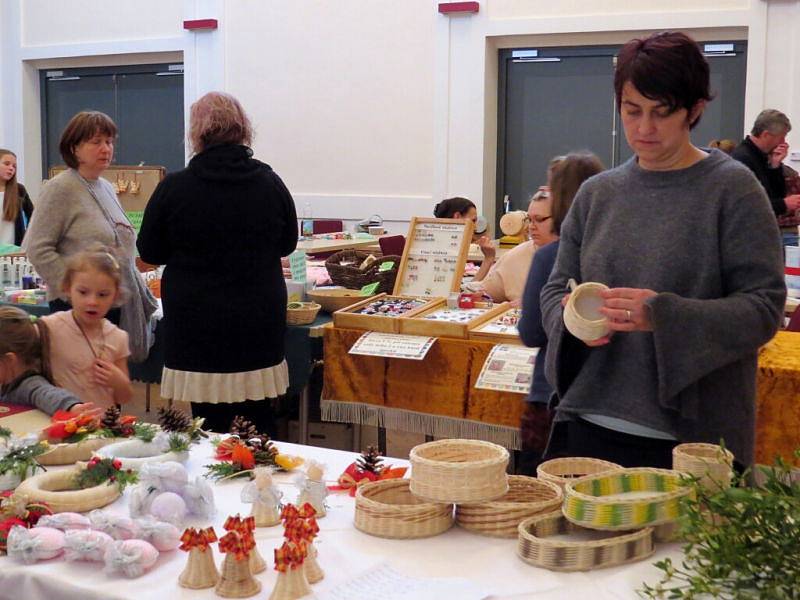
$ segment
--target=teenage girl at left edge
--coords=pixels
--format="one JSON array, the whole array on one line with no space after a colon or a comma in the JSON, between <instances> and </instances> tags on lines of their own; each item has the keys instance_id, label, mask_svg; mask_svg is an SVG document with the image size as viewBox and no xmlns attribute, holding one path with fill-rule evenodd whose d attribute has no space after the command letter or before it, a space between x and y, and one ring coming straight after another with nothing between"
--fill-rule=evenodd
<instances>
[{"instance_id":1,"label":"teenage girl at left edge","mask_svg":"<svg viewBox=\"0 0 800 600\"><path fill-rule=\"evenodd\" d=\"M130 354L127 333L104 318L112 307L119 304L122 296L120 266L112 253L99 243L68 258L61 289L73 308L43 317L50 334L50 356L53 376L58 384L98 407L105 408L115 404L123 404L131 400L132 390L128 372L127 359Z\"/></svg>"}]
</instances>

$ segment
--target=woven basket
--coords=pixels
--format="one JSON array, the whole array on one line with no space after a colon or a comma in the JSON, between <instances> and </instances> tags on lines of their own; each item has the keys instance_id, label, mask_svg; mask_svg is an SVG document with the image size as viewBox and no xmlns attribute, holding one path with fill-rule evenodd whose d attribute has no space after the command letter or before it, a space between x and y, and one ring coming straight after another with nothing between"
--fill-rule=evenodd
<instances>
[{"instance_id":1,"label":"woven basket","mask_svg":"<svg viewBox=\"0 0 800 600\"><path fill-rule=\"evenodd\" d=\"M313 323L321 307L319 304L312 302L293 302L287 305L286 318L287 324L292 325L305 325Z\"/></svg>"},{"instance_id":2,"label":"woven basket","mask_svg":"<svg viewBox=\"0 0 800 600\"><path fill-rule=\"evenodd\" d=\"M79 461L88 461L92 456L94 452L100 448L121 440L118 438L109 438L97 437L95 438L89 438L76 443L64 443L53 445L51 450L44 453L37 457L37 461L41 464L47 466L65 465L74 464Z\"/></svg>"},{"instance_id":3,"label":"woven basket","mask_svg":"<svg viewBox=\"0 0 800 600\"><path fill-rule=\"evenodd\" d=\"M597 474L623 468L618 464L598 459L585 457L571 457L569 458L559 458L546 461L540 464L537 469L537 478L558 484L563 489L567 483L581 477Z\"/></svg>"},{"instance_id":4,"label":"woven basket","mask_svg":"<svg viewBox=\"0 0 800 600\"><path fill-rule=\"evenodd\" d=\"M358 488L355 501L355 527L365 533L383 538L410 539L428 537L440 534L449 529L453 523L453 508L451 504L442 504L425 502L411 494L408 479L392 479L368 483Z\"/></svg>"},{"instance_id":5,"label":"woven basket","mask_svg":"<svg viewBox=\"0 0 800 600\"><path fill-rule=\"evenodd\" d=\"M625 530L661 524L677 519L680 513L680 499L693 493L692 489L682 484L680 472L663 469L638 468L621 470L585 477L566 484L563 509L564 516L572 522L587 528L609 530ZM632 496L630 492L643 492Z\"/></svg>"},{"instance_id":6,"label":"woven basket","mask_svg":"<svg viewBox=\"0 0 800 600\"><path fill-rule=\"evenodd\" d=\"M576 287L570 295L563 312L564 324L571 334L579 339L589 341L598 339L609 333L609 320L598 312L597 308L602 305L602 300L599 295L601 291L610 289L602 283L588 282Z\"/></svg>"},{"instance_id":7,"label":"woven basket","mask_svg":"<svg viewBox=\"0 0 800 600\"><path fill-rule=\"evenodd\" d=\"M449 439L422 444L412 448L409 456L412 467L410 489L413 494L431 502L466 503L484 502L497 499L504 495L509 490L506 472L509 456L508 450L494 443L475 440Z\"/></svg>"},{"instance_id":8,"label":"woven basket","mask_svg":"<svg viewBox=\"0 0 800 600\"><path fill-rule=\"evenodd\" d=\"M73 484L73 479L78 472L75 468L56 471L51 471L36 475L23 481L17 489L15 493L23 495L31 502L45 502L54 513L67 512L86 512L109 505L121 495L118 485L111 483L106 483L86 489L74 489Z\"/></svg>"},{"instance_id":9,"label":"woven basket","mask_svg":"<svg viewBox=\"0 0 800 600\"><path fill-rule=\"evenodd\" d=\"M563 497L562 489L554 483L525 476L512 475L508 477L509 491L502 497L490 502L470 504L459 504L456 508L456 521L461 527L477 533L491 536L512 538L517 536L519 523L532 516L552 511L560 507Z\"/></svg>"},{"instance_id":10,"label":"woven basket","mask_svg":"<svg viewBox=\"0 0 800 600\"><path fill-rule=\"evenodd\" d=\"M532 565L554 571L583 571L614 566L642 560L652 555L655 549L652 536L653 528L646 528L601 539L586 541L565 539L563 535L585 531L582 527L569 522L559 511L535 516L524 521L519 525L518 534L517 554L524 561ZM563 536L556 539L547 539L557 535Z\"/></svg>"},{"instance_id":11,"label":"woven basket","mask_svg":"<svg viewBox=\"0 0 800 600\"><path fill-rule=\"evenodd\" d=\"M379 282L379 286L374 293L392 293L401 260L401 256L391 255L379 257L363 271L358 267L370 256L368 252L350 249L346 249L334 254L326 260L325 265L328 273L334 285L340 286L351 289L360 289L369 284ZM389 261L394 262L393 268L385 271L379 271L380 265ZM347 265L341 265L342 262L352 263Z\"/></svg>"},{"instance_id":12,"label":"woven basket","mask_svg":"<svg viewBox=\"0 0 800 600\"><path fill-rule=\"evenodd\" d=\"M676 446L673 450L673 470L683 472L698 477L700 485L705 489L711 491L717 491L730 487L733 476L733 463L734 457L732 453L718 445L703 443L684 443Z\"/></svg>"}]
</instances>

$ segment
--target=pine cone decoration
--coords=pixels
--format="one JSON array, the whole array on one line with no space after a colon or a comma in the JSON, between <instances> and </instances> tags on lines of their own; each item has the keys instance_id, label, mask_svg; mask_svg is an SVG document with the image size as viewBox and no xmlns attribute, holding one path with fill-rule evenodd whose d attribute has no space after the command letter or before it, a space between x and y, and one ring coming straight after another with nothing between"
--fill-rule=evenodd
<instances>
[{"instance_id":1,"label":"pine cone decoration","mask_svg":"<svg viewBox=\"0 0 800 600\"><path fill-rule=\"evenodd\" d=\"M158 409L158 417L160 425L164 431L181 432L186 432L190 430L192 425L192 419L185 412L172 408L162 408Z\"/></svg>"},{"instance_id":2,"label":"pine cone decoration","mask_svg":"<svg viewBox=\"0 0 800 600\"><path fill-rule=\"evenodd\" d=\"M233 420L230 429L230 433L239 437L242 441L246 442L252 438L260 438L261 436L254 424L240 416L236 416Z\"/></svg>"},{"instance_id":3,"label":"pine cone decoration","mask_svg":"<svg viewBox=\"0 0 800 600\"><path fill-rule=\"evenodd\" d=\"M367 448L357 460L357 464L358 468L365 472L370 472L379 475L383 469L382 460L377 449L371 445L367 447Z\"/></svg>"},{"instance_id":4,"label":"pine cone decoration","mask_svg":"<svg viewBox=\"0 0 800 600\"><path fill-rule=\"evenodd\" d=\"M120 407L113 405L106 409L101 421L101 427L116 432L119 426L119 419L121 414Z\"/></svg>"}]
</instances>

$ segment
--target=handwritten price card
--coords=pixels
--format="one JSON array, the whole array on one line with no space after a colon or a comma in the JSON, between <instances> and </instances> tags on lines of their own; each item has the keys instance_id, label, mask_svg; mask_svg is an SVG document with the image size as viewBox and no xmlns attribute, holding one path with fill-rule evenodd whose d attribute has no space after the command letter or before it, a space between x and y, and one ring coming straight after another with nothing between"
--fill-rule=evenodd
<instances>
[{"instance_id":1,"label":"handwritten price card","mask_svg":"<svg viewBox=\"0 0 800 600\"><path fill-rule=\"evenodd\" d=\"M423 360L437 338L432 337L414 336L370 331L361 336L351 348L349 354L416 360Z\"/></svg>"}]
</instances>

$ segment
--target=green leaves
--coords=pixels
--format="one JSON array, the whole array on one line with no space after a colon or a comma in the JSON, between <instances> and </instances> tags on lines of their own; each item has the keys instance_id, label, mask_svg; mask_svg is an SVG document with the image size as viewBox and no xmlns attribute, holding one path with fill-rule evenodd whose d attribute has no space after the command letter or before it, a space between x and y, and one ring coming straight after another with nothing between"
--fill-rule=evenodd
<instances>
[{"instance_id":1,"label":"green leaves","mask_svg":"<svg viewBox=\"0 0 800 600\"><path fill-rule=\"evenodd\" d=\"M147 443L152 442L156 435L160 430L158 426L146 423L134 423L134 436L142 441Z\"/></svg>"}]
</instances>

